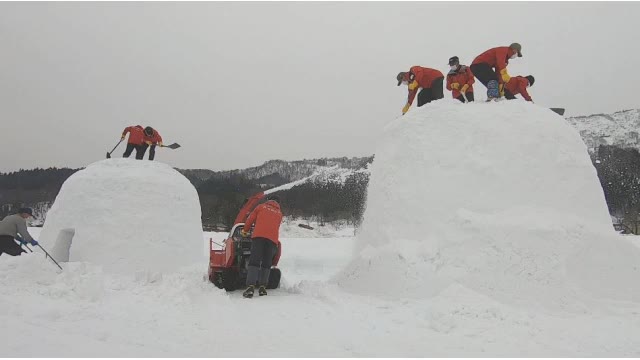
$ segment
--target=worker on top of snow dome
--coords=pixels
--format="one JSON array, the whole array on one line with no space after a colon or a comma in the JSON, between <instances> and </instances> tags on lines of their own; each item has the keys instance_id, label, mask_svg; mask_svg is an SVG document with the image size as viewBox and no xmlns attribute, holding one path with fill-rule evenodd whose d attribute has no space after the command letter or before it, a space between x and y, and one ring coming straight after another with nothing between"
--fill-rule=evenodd
<instances>
[{"instance_id":1,"label":"worker on top of snow dome","mask_svg":"<svg viewBox=\"0 0 640 360\"><path fill-rule=\"evenodd\" d=\"M504 95L504 85L510 81L510 77L507 71L507 67L510 59L514 59L517 57L522 57L522 46L518 43L513 43L509 46L495 47L484 52L476 57L473 61L470 67L473 74L481 83L487 87L487 96L488 100L496 100Z\"/></svg>"},{"instance_id":2,"label":"worker on top of snow dome","mask_svg":"<svg viewBox=\"0 0 640 360\"><path fill-rule=\"evenodd\" d=\"M509 100L515 99L515 95L521 94L526 101L533 102L532 97L528 94L527 89L534 84L535 79L531 74L525 77L519 76L512 77L509 82L505 86L505 98Z\"/></svg>"},{"instance_id":3,"label":"worker on top of snow dome","mask_svg":"<svg viewBox=\"0 0 640 360\"><path fill-rule=\"evenodd\" d=\"M256 207L247 219L241 232L242 236L247 237L252 226L255 224L251 237L251 253L248 266L247 281L246 279L247 288L243 294L244 298L252 298L254 293L256 284L259 284L259 296L267 295L266 288L268 281L273 259L276 254L280 245L279 238L279 231L283 216L280 206L280 200L278 196L274 195L270 195L266 202Z\"/></svg>"},{"instance_id":4,"label":"worker on top of snow dome","mask_svg":"<svg viewBox=\"0 0 640 360\"><path fill-rule=\"evenodd\" d=\"M156 146L162 147L162 138L158 132L150 126L146 126L144 130L144 143L142 144L143 148L143 155L147 148L150 147L149 154L149 160L154 160L155 156L155 150Z\"/></svg>"},{"instance_id":5,"label":"worker on top of snow dome","mask_svg":"<svg viewBox=\"0 0 640 360\"><path fill-rule=\"evenodd\" d=\"M473 84L475 81L474 76L468 66L460 64L458 56L454 56L449 59L450 70L447 76L446 86L447 90L452 91L452 97L462 102L470 102L474 101Z\"/></svg>"},{"instance_id":6,"label":"worker on top of snow dome","mask_svg":"<svg viewBox=\"0 0 640 360\"><path fill-rule=\"evenodd\" d=\"M136 152L136 156L135 158L139 160L143 159L146 148L143 147L144 141L144 129L141 125L132 126L126 127L123 131L121 136L121 140L124 140L127 134L129 134L129 136L126 149L123 155L124 158L128 158L135 148Z\"/></svg>"},{"instance_id":7,"label":"worker on top of snow dome","mask_svg":"<svg viewBox=\"0 0 640 360\"><path fill-rule=\"evenodd\" d=\"M408 87L408 100L402 111L403 116L408 111L414 100L417 94L418 99L417 106L420 107L425 104L429 103L434 100L442 99L444 97L443 90L444 75L440 71L435 69L417 66L412 66L409 72L400 72L396 78L398 82L397 87L405 83ZM417 91L421 89L419 93Z\"/></svg>"},{"instance_id":8,"label":"worker on top of snow dome","mask_svg":"<svg viewBox=\"0 0 640 360\"><path fill-rule=\"evenodd\" d=\"M30 234L27 228L26 219L33 217L33 212L31 208L20 208L16 214L5 217L0 223L0 254L5 253L12 256L19 256L24 252L25 252L21 245L24 244L30 244L34 246L38 245L38 243ZM15 239L19 241L20 245L15 242Z\"/></svg>"}]
</instances>

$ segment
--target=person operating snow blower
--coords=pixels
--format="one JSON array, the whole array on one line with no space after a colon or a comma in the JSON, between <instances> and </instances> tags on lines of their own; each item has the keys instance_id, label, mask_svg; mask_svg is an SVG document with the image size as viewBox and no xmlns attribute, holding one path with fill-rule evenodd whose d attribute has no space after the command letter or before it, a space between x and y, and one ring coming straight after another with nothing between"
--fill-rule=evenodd
<instances>
[{"instance_id":1,"label":"person operating snow blower","mask_svg":"<svg viewBox=\"0 0 640 360\"><path fill-rule=\"evenodd\" d=\"M246 298L252 298L254 294L256 283L259 287L259 296L267 295L266 289L272 264L273 258L277 251L280 244L279 239L279 231L283 216L279 203L280 201L279 197L274 194L268 197L266 202L256 207L250 215L245 223L241 233L243 237L248 237L252 226L256 224L251 235L251 253L248 266L248 271L246 283L247 288L242 295Z\"/></svg>"}]
</instances>

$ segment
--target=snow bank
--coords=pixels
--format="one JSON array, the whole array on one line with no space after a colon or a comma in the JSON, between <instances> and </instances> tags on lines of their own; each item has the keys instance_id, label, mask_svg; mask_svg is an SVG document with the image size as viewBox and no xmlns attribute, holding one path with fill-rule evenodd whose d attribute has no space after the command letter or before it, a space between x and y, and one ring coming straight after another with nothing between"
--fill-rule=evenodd
<instances>
[{"instance_id":1,"label":"snow bank","mask_svg":"<svg viewBox=\"0 0 640 360\"><path fill-rule=\"evenodd\" d=\"M168 165L154 161L141 161L126 159L110 159L97 162L71 176L63 185L48 215L39 241L52 250L52 256L63 261L81 261L103 266L105 270L126 272L143 271L170 271L202 260L202 237L201 212L197 192L187 179Z\"/></svg>"},{"instance_id":2,"label":"snow bank","mask_svg":"<svg viewBox=\"0 0 640 360\"><path fill-rule=\"evenodd\" d=\"M335 279L343 286L354 291L397 296L429 296L457 283L503 302L531 306L539 305L549 308L570 308L566 300L582 293L622 300L640 301L639 265L640 252L614 233L602 190L584 144L577 132L561 117L547 109L521 101L462 104L452 100L442 100L412 111L388 125L377 149L371 169L367 207L357 242L360 251L348 268Z\"/></svg>"}]
</instances>

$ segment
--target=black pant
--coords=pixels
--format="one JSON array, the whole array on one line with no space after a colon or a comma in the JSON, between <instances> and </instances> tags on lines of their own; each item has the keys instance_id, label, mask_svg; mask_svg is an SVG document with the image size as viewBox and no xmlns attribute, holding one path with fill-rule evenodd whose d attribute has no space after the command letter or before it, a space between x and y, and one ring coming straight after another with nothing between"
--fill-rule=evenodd
<instances>
[{"instance_id":1,"label":"black pant","mask_svg":"<svg viewBox=\"0 0 640 360\"><path fill-rule=\"evenodd\" d=\"M504 95L507 100L511 100L516 99L514 95L506 89L504 89Z\"/></svg>"},{"instance_id":2,"label":"black pant","mask_svg":"<svg viewBox=\"0 0 640 360\"><path fill-rule=\"evenodd\" d=\"M0 235L0 254L5 253L12 256L19 256L26 251L18 244L14 241L14 237L7 235Z\"/></svg>"},{"instance_id":3,"label":"black pant","mask_svg":"<svg viewBox=\"0 0 640 360\"><path fill-rule=\"evenodd\" d=\"M257 283L262 286L266 286L268 284L268 280L274 256L276 254L277 248L276 244L270 240L265 238L258 237L252 239L251 250L249 261L247 280L247 286L254 285Z\"/></svg>"},{"instance_id":4,"label":"black pant","mask_svg":"<svg viewBox=\"0 0 640 360\"><path fill-rule=\"evenodd\" d=\"M425 88L421 89L417 96L417 106L420 107L425 104L429 103L432 101L444 98L443 81L445 77L435 78L432 83L430 88Z\"/></svg>"},{"instance_id":5,"label":"black pant","mask_svg":"<svg viewBox=\"0 0 640 360\"><path fill-rule=\"evenodd\" d=\"M464 103L467 102L473 102L474 100L474 96L473 92L468 92L464 95L460 94L456 99ZM466 102L465 99L465 95L466 97Z\"/></svg>"},{"instance_id":6,"label":"black pant","mask_svg":"<svg viewBox=\"0 0 640 360\"><path fill-rule=\"evenodd\" d=\"M134 149L136 150L136 154L135 158L139 160L143 159L147 146L146 144L141 145L137 145L128 143L124 154L123 155L124 158L128 158L130 156Z\"/></svg>"},{"instance_id":7,"label":"black pant","mask_svg":"<svg viewBox=\"0 0 640 360\"><path fill-rule=\"evenodd\" d=\"M153 143L150 147L149 156L149 160L154 160L155 156L155 151L156 145L154 144ZM140 146L143 147L142 155L139 159L143 159L144 155L144 153L149 146L150 145L146 144L146 143Z\"/></svg>"},{"instance_id":8,"label":"black pant","mask_svg":"<svg viewBox=\"0 0 640 360\"><path fill-rule=\"evenodd\" d=\"M488 82L492 80L498 81L498 75L490 65L486 63L480 63L469 66L474 76L486 87L488 86Z\"/></svg>"}]
</instances>

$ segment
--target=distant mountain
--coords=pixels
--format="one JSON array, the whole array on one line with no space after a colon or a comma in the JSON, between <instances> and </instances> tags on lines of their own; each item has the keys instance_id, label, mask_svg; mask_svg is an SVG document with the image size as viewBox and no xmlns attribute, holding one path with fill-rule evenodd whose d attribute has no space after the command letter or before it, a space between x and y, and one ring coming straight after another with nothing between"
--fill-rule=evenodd
<instances>
[{"instance_id":1,"label":"distant mountain","mask_svg":"<svg viewBox=\"0 0 640 360\"><path fill-rule=\"evenodd\" d=\"M578 130L590 153L594 153L600 145L614 145L623 148L634 148L640 150L640 109L632 109L609 114L597 114L586 116L569 117L565 119Z\"/></svg>"}]
</instances>

